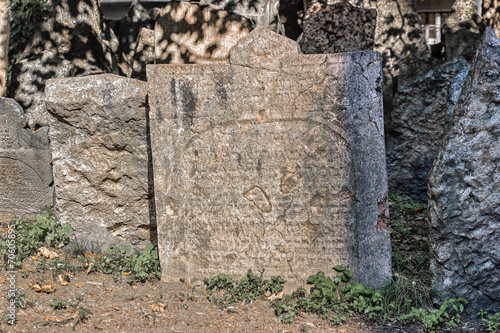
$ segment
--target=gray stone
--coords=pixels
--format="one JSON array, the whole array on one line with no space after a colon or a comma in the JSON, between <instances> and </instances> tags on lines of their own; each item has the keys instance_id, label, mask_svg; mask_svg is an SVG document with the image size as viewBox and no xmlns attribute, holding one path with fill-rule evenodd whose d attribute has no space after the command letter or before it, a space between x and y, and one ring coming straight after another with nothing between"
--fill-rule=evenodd
<instances>
[{"instance_id":1,"label":"gray stone","mask_svg":"<svg viewBox=\"0 0 500 333\"><path fill-rule=\"evenodd\" d=\"M191 283L222 273L237 278L244 276L248 269L263 271L265 278L280 275L294 285L305 285L307 277L319 271L333 275L332 267L339 264L350 267L356 280L380 288L391 276L391 251L387 221L387 185L383 126L381 57L374 51L323 55L301 55L295 42L259 26L232 49L229 63L190 65L148 65L148 71L152 145L160 259L163 281L177 281L181 277Z\"/></svg>"},{"instance_id":2,"label":"gray stone","mask_svg":"<svg viewBox=\"0 0 500 333\"><path fill-rule=\"evenodd\" d=\"M53 205L54 197L51 164L50 147L46 130L33 131L25 128L27 120L21 107L11 98L0 98L0 218L0 222L9 222L13 217L33 214L46 206Z\"/></svg>"},{"instance_id":3,"label":"gray stone","mask_svg":"<svg viewBox=\"0 0 500 333\"><path fill-rule=\"evenodd\" d=\"M429 175L429 212L432 225L431 233L433 286L442 294L443 298L462 296L472 302L468 307L470 313L474 314L481 308L491 313L500 311L500 175L498 169L500 159L500 42L491 28L487 28L482 43L473 62L450 121L450 131L446 136L441 149Z\"/></svg>"},{"instance_id":4,"label":"gray stone","mask_svg":"<svg viewBox=\"0 0 500 333\"><path fill-rule=\"evenodd\" d=\"M69 77L74 75L75 69L71 62L53 54L49 50L23 60L15 64L12 70L11 88L11 93L16 101L21 104L28 118L28 124L30 128L35 129L48 125L47 114L44 97L45 81L50 78L56 78Z\"/></svg>"},{"instance_id":5,"label":"gray stone","mask_svg":"<svg viewBox=\"0 0 500 333\"><path fill-rule=\"evenodd\" d=\"M143 28L140 33L137 44L132 61L132 73L131 77L142 80L146 80L146 65L154 63L155 49L155 35L154 30Z\"/></svg>"},{"instance_id":6,"label":"gray stone","mask_svg":"<svg viewBox=\"0 0 500 333\"><path fill-rule=\"evenodd\" d=\"M374 46L375 32L377 13L375 9L368 9L356 7L346 2L329 5L325 5L318 3L313 4L307 11L304 21L304 31L299 43L303 52L307 54L332 53L373 50Z\"/></svg>"},{"instance_id":7,"label":"gray stone","mask_svg":"<svg viewBox=\"0 0 500 333\"><path fill-rule=\"evenodd\" d=\"M184 2L171 2L156 12L155 39L155 64L164 64L202 63L227 61L231 49L238 41L252 30L253 25L249 19L234 13L217 9L213 6L207 5L200 5Z\"/></svg>"},{"instance_id":8,"label":"gray stone","mask_svg":"<svg viewBox=\"0 0 500 333\"><path fill-rule=\"evenodd\" d=\"M99 0L49 0L48 18L34 33L32 38L20 55L21 60L46 51L50 51L56 55L70 61L75 67L76 75L85 75L110 72L113 70L113 63L112 51L116 51L118 44L115 36L106 28L100 8Z\"/></svg>"},{"instance_id":9,"label":"gray stone","mask_svg":"<svg viewBox=\"0 0 500 333\"><path fill-rule=\"evenodd\" d=\"M469 65L465 59L460 58L454 61L444 64L433 69L426 74L418 77L399 86L395 101L395 108L392 113L391 130L387 135L387 169L390 188L405 193L415 200L422 202L427 202L427 179L429 171L440 147L442 140L447 132L447 124L458 98L469 69Z\"/></svg>"},{"instance_id":10,"label":"gray stone","mask_svg":"<svg viewBox=\"0 0 500 333\"><path fill-rule=\"evenodd\" d=\"M481 37L485 28L484 20L478 15L476 1L474 0L457 0L453 5L451 14L444 22L442 30L446 54L446 59L449 61L463 55L468 61L472 61L481 42Z\"/></svg>"},{"instance_id":11,"label":"gray stone","mask_svg":"<svg viewBox=\"0 0 500 333\"><path fill-rule=\"evenodd\" d=\"M151 183L149 179L152 175L149 169L147 125L146 83L141 81L108 74L80 78L54 79L48 81L46 87L46 104L50 115L50 135L56 192L57 211L60 221L71 225L78 239L83 242L93 241L104 251L110 243L139 245L150 242L154 237L155 224Z\"/></svg>"},{"instance_id":12,"label":"gray stone","mask_svg":"<svg viewBox=\"0 0 500 333\"><path fill-rule=\"evenodd\" d=\"M221 10L232 12L247 18L259 26L262 26L278 33L281 29L279 21L279 12L280 0L254 0L250 1L228 0L200 0L199 3L205 5L212 5Z\"/></svg>"},{"instance_id":13,"label":"gray stone","mask_svg":"<svg viewBox=\"0 0 500 333\"><path fill-rule=\"evenodd\" d=\"M117 36L119 44L115 57L120 70L127 76L136 78L133 68L132 68L135 58L136 51L139 46L141 30L146 29L154 29L155 21L148 11L139 0L134 0L130 6L126 16L119 20L108 21L109 26ZM140 75L145 78L145 69Z\"/></svg>"}]
</instances>

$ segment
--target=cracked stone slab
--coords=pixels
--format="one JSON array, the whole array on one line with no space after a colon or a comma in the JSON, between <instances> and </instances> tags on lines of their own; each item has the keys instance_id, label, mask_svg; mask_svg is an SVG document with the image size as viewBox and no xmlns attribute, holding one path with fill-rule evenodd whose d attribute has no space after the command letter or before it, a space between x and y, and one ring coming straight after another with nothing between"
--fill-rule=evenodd
<instances>
[{"instance_id":1,"label":"cracked stone slab","mask_svg":"<svg viewBox=\"0 0 500 333\"><path fill-rule=\"evenodd\" d=\"M433 286L446 298L463 296L472 303L468 306L469 313L474 314L481 308L489 312L500 312L500 174L498 170L500 159L500 43L492 28L487 28L483 37L481 45L471 66L463 88L450 120L450 129L446 136L429 175L429 212L432 225L431 234Z\"/></svg>"},{"instance_id":2,"label":"cracked stone slab","mask_svg":"<svg viewBox=\"0 0 500 333\"><path fill-rule=\"evenodd\" d=\"M56 79L48 80L46 86L46 103L50 116L50 135L56 192L57 213L60 221L71 225L79 242L93 246L105 251L110 244L139 245L152 242L156 229L152 195L152 182L151 178L147 129L147 83L110 74L78 78Z\"/></svg>"},{"instance_id":3,"label":"cracked stone slab","mask_svg":"<svg viewBox=\"0 0 500 333\"><path fill-rule=\"evenodd\" d=\"M50 147L46 128L35 132L27 127L28 120L25 116L23 110L17 102L9 98L0 98L0 219L0 223L9 222L14 217L20 217L24 215L32 215L46 206L53 205L54 197L51 163Z\"/></svg>"},{"instance_id":4,"label":"cracked stone slab","mask_svg":"<svg viewBox=\"0 0 500 333\"><path fill-rule=\"evenodd\" d=\"M223 273L235 278L243 277L248 269L264 272L264 278L280 275L292 285L304 285L309 276L320 271L333 275L333 265L350 266L356 280L378 288L391 277L391 250L386 216L387 184L383 127L381 56L374 51L339 54L301 55L295 42L259 26L231 50L229 63L189 65L149 65L147 69L150 103L151 134L162 280L177 281L182 278L191 283Z\"/></svg>"}]
</instances>

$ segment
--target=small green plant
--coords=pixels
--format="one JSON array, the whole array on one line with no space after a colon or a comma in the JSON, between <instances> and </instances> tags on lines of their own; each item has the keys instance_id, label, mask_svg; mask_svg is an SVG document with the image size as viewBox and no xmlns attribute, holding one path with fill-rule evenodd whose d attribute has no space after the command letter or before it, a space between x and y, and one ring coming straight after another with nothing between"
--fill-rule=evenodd
<instances>
[{"instance_id":1,"label":"small green plant","mask_svg":"<svg viewBox=\"0 0 500 333\"><path fill-rule=\"evenodd\" d=\"M455 327L460 323L461 319L460 313L462 313L464 309L464 305L468 304L468 301L461 297L457 299L449 299L442 304L439 309L433 309L427 310L423 308L414 308L408 313L397 318L399 322L407 323L405 322L420 323L430 332L436 332L436 330L443 328L447 330Z\"/></svg>"},{"instance_id":2,"label":"small green plant","mask_svg":"<svg viewBox=\"0 0 500 333\"><path fill-rule=\"evenodd\" d=\"M67 302L58 298L55 298L50 301L50 305L55 309L63 309L67 308L68 304Z\"/></svg>"},{"instance_id":3,"label":"small green plant","mask_svg":"<svg viewBox=\"0 0 500 333\"><path fill-rule=\"evenodd\" d=\"M11 228L16 231L15 238L15 260L7 260L8 239L0 239L0 253L3 258L6 269L11 268L7 267L7 263L14 262L16 268L21 268L22 260L33 254L41 247L50 247L63 246L69 243L69 234L73 231L70 225L66 224L59 224L54 215L51 207L46 207L39 213L35 215L35 220L31 221L25 218L15 219L5 227Z\"/></svg>"},{"instance_id":4,"label":"small green plant","mask_svg":"<svg viewBox=\"0 0 500 333\"><path fill-rule=\"evenodd\" d=\"M205 279L205 283L209 301L216 304L221 308L227 308L236 302L249 303L268 292L272 294L277 294L283 289L283 285L286 281L280 277L272 277L271 280L262 280L263 271L260 277L256 276L251 270L248 270L247 275L236 282L224 274L221 274L211 279ZM214 291L218 291L222 292L222 296L218 298L214 295Z\"/></svg>"},{"instance_id":5,"label":"small green plant","mask_svg":"<svg viewBox=\"0 0 500 333\"><path fill-rule=\"evenodd\" d=\"M130 246L118 246L120 247L111 246L106 253L93 265L106 274L112 274L115 272L124 272L131 273L126 277L131 281L139 281L143 282L149 280L158 278L160 275L160 268L159 263L158 248L153 246L153 244L148 244L143 251L132 251Z\"/></svg>"},{"instance_id":6,"label":"small green plant","mask_svg":"<svg viewBox=\"0 0 500 333\"><path fill-rule=\"evenodd\" d=\"M486 331L492 333L500 332L500 312L498 312L493 315L487 316L487 319L486 317L486 313L482 308L478 314L478 316L480 316L482 321L483 321L485 328Z\"/></svg>"}]
</instances>

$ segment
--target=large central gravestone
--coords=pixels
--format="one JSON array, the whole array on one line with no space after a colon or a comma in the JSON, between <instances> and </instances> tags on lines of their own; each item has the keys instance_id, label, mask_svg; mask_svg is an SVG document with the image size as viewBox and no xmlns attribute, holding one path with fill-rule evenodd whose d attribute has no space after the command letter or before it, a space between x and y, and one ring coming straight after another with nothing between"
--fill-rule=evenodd
<instances>
[{"instance_id":1,"label":"large central gravestone","mask_svg":"<svg viewBox=\"0 0 500 333\"><path fill-rule=\"evenodd\" d=\"M35 213L45 206L53 205L54 190L52 184L52 172L50 162L50 152L47 132L43 129L36 132L26 128L27 120L21 107L11 98L0 98L0 222L10 222L11 218Z\"/></svg>"},{"instance_id":2,"label":"large central gravestone","mask_svg":"<svg viewBox=\"0 0 500 333\"><path fill-rule=\"evenodd\" d=\"M229 63L194 65L148 65L147 72L149 84L151 134L160 256L163 281L178 281L180 277L192 282L222 273L236 278L244 275L248 269L264 272L264 277L280 275L293 284L304 284L309 276L320 271L333 275L332 267L336 265L350 266L356 280L379 287L391 276L391 255L389 233L387 225L387 185L383 126L381 57L375 52L316 55L301 55L295 42L258 26L232 49Z\"/></svg>"}]
</instances>

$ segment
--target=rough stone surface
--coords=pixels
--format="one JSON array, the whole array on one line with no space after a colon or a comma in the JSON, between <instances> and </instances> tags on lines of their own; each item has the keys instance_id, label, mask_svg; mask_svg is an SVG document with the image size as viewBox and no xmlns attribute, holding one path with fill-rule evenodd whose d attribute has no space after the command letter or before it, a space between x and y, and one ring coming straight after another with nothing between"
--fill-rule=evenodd
<instances>
[{"instance_id":1,"label":"rough stone surface","mask_svg":"<svg viewBox=\"0 0 500 333\"><path fill-rule=\"evenodd\" d=\"M136 50L139 46L140 39L140 35L143 29L154 29L155 21L148 10L141 4L139 0L134 0L131 5L127 14L123 19L118 20L108 21L111 28L117 36L119 44L115 57L120 70L127 76L136 78L134 74L133 63L134 63ZM145 68L142 76L145 77Z\"/></svg>"},{"instance_id":2,"label":"rough stone surface","mask_svg":"<svg viewBox=\"0 0 500 333\"><path fill-rule=\"evenodd\" d=\"M231 50L230 64L172 65L148 65L152 148L154 165L155 193L158 221L158 239L163 281L176 281L182 277L191 283L222 273L238 278L246 274L247 270L264 271L264 277L280 275L294 285L304 285L307 277L320 271L330 272L334 265L350 266L356 280L379 287L391 277L391 250L387 223L387 185L383 128L381 59L377 52L361 52L326 55L301 55L295 42L259 26Z\"/></svg>"},{"instance_id":3,"label":"rough stone surface","mask_svg":"<svg viewBox=\"0 0 500 333\"><path fill-rule=\"evenodd\" d=\"M28 58L44 51L49 51L71 62L75 67L76 75L86 75L113 71L113 64L112 51L116 51L118 44L116 38L105 26L98 0L50 0L48 18L35 32L32 39L21 54L20 59Z\"/></svg>"},{"instance_id":4,"label":"rough stone surface","mask_svg":"<svg viewBox=\"0 0 500 333\"><path fill-rule=\"evenodd\" d=\"M46 130L33 131L25 128L27 120L21 107L11 98L0 98L0 218L0 222L10 222L11 218L15 216L30 215L49 205L54 205L54 193L52 177L50 149L47 132Z\"/></svg>"},{"instance_id":5,"label":"rough stone surface","mask_svg":"<svg viewBox=\"0 0 500 333\"><path fill-rule=\"evenodd\" d=\"M468 61L472 61L481 42L481 37L485 28L484 20L477 14L477 6L475 0L457 0L452 7L452 13L444 22L442 30L445 47L446 59L451 60L463 55Z\"/></svg>"},{"instance_id":6,"label":"rough stone surface","mask_svg":"<svg viewBox=\"0 0 500 333\"><path fill-rule=\"evenodd\" d=\"M232 12L245 17L252 21L256 25L262 26L276 32L280 32L279 13L280 0L253 0L249 1L229 0L199 0L200 4L216 6L218 9L230 12Z\"/></svg>"},{"instance_id":7,"label":"rough stone surface","mask_svg":"<svg viewBox=\"0 0 500 333\"><path fill-rule=\"evenodd\" d=\"M139 244L150 242L152 237L151 231L155 226L151 183L148 177L153 176L149 173L147 125L146 83L141 81L108 74L78 78L58 79L48 80L46 87L46 102L50 117L50 135L56 191L57 212L61 222L71 224L78 239L83 242L93 242L103 251L111 243Z\"/></svg>"},{"instance_id":8,"label":"rough stone surface","mask_svg":"<svg viewBox=\"0 0 500 333\"><path fill-rule=\"evenodd\" d=\"M137 79L146 80L146 65L154 63L155 49L154 42L155 38L155 34L154 30L143 28L138 38L137 46L135 50L132 62L132 77Z\"/></svg>"},{"instance_id":9,"label":"rough stone surface","mask_svg":"<svg viewBox=\"0 0 500 333\"><path fill-rule=\"evenodd\" d=\"M399 86L395 101L396 106L392 114L392 127L387 136L387 169L390 188L405 193L415 200L422 202L427 202L427 177L445 134L447 133L447 125L454 107L457 101L470 66L465 59L461 58L435 68L427 73Z\"/></svg>"},{"instance_id":10,"label":"rough stone surface","mask_svg":"<svg viewBox=\"0 0 500 333\"><path fill-rule=\"evenodd\" d=\"M55 55L48 50L23 60L14 65L12 70L11 89L11 93L16 101L21 104L28 119L28 124L30 128L35 129L48 125L47 114L44 97L45 81L50 78L60 78L73 76L75 72L75 68L70 61Z\"/></svg>"},{"instance_id":11,"label":"rough stone surface","mask_svg":"<svg viewBox=\"0 0 500 333\"><path fill-rule=\"evenodd\" d=\"M416 0L349 0L348 2L356 6L367 8L374 8L378 11L375 38L375 50L381 52L383 60L384 82L384 109L386 113L386 121L390 119L390 114L393 108L393 98L399 84L425 73L433 67L430 61L431 56L426 43L424 34L420 27L420 22L418 14L416 10ZM343 0L334 0L330 3L339 2L343 2ZM390 124L385 124L388 129Z\"/></svg>"},{"instance_id":12,"label":"rough stone surface","mask_svg":"<svg viewBox=\"0 0 500 333\"><path fill-rule=\"evenodd\" d=\"M239 40L250 32L253 26L250 20L234 13L216 9L212 6L195 4L183 2L172 2L156 12L155 39L155 64L171 63L175 64L188 63L202 63L227 61L231 49Z\"/></svg>"},{"instance_id":13,"label":"rough stone surface","mask_svg":"<svg viewBox=\"0 0 500 333\"><path fill-rule=\"evenodd\" d=\"M356 7L347 2L345 3L338 3L331 5L325 5L318 3L313 4L307 11L304 21L304 29L302 37L299 43L303 52L308 54L348 52L354 51L373 50L374 46L375 31L377 14L376 9L367 9Z\"/></svg>"},{"instance_id":14,"label":"rough stone surface","mask_svg":"<svg viewBox=\"0 0 500 333\"><path fill-rule=\"evenodd\" d=\"M471 67L450 122L450 129L429 175L429 210L432 226L431 233L433 286L446 298L462 296L471 302L467 309L474 314L481 308L491 313L500 311L500 174L497 169L500 164L500 42L491 28L487 28L481 46Z\"/></svg>"}]
</instances>

